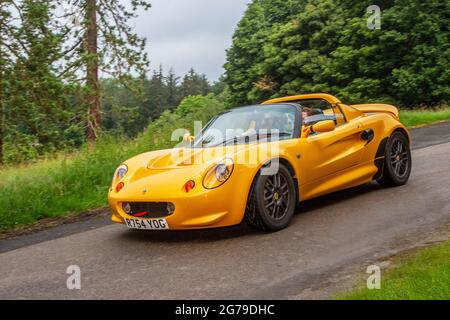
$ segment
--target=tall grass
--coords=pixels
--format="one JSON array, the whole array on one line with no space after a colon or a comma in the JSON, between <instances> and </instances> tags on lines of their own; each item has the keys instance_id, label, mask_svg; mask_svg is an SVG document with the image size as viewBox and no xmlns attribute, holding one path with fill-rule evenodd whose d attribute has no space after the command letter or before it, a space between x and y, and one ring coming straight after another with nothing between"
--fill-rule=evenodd
<instances>
[{"instance_id":1,"label":"tall grass","mask_svg":"<svg viewBox=\"0 0 450 320\"><path fill-rule=\"evenodd\" d=\"M400 110L400 116L402 123L409 127L424 125L434 123L440 121L446 120L450 120L450 106L445 106L447 107L443 107L436 109L424 109L404 110Z\"/></svg>"},{"instance_id":2,"label":"tall grass","mask_svg":"<svg viewBox=\"0 0 450 320\"><path fill-rule=\"evenodd\" d=\"M106 192L114 169L123 160L136 152L136 144L131 148L123 141L103 136L92 149L84 148L75 154L71 154L61 159L50 160L17 169L10 168L2 171L2 178L0 182L0 228L4 229L32 222L44 218L71 212L80 211L104 205Z\"/></svg>"},{"instance_id":3,"label":"tall grass","mask_svg":"<svg viewBox=\"0 0 450 320\"><path fill-rule=\"evenodd\" d=\"M0 172L0 229L8 229L18 226L31 223L43 218L52 217L99 207L107 204L107 194L115 168L128 158L143 152L164 148L168 148L177 143L170 140L172 131L178 128L185 128L192 130L194 120L206 121L224 108L224 104L212 96L204 97L199 96L186 98L174 112L164 112L160 118L151 123L143 134L133 140L106 136L101 137L91 148L85 147L78 151L55 159L42 161L28 166L4 168Z\"/></svg>"}]
</instances>

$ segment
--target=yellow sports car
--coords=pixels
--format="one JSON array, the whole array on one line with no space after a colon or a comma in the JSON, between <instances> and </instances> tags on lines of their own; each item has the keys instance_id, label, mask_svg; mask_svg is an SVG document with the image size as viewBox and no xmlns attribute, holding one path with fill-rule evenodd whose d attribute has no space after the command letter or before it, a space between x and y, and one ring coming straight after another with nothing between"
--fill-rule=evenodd
<instances>
[{"instance_id":1,"label":"yellow sports car","mask_svg":"<svg viewBox=\"0 0 450 320\"><path fill-rule=\"evenodd\" d=\"M182 144L172 149L148 152L125 161L115 172L108 198L113 212L112 220L130 228L147 230L192 229L223 227L239 224L244 220L252 226L264 230L272 231L284 228L291 222L297 203L319 196L375 180L384 186L398 186L407 183L411 170L410 137L408 131L400 122L397 107L384 104L345 105L336 97L326 94L307 94L273 99L262 104L231 109L215 116L196 137L185 135Z\"/></svg>"}]
</instances>

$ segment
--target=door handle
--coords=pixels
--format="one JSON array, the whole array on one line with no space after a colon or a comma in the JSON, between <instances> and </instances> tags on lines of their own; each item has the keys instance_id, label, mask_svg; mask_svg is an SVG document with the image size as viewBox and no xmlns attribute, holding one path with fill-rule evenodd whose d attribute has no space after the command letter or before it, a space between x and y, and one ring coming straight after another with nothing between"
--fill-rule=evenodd
<instances>
[{"instance_id":1,"label":"door handle","mask_svg":"<svg viewBox=\"0 0 450 320\"><path fill-rule=\"evenodd\" d=\"M365 129L361 134L361 139L367 141L367 143L368 143L373 140L374 136L374 133L373 129Z\"/></svg>"}]
</instances>

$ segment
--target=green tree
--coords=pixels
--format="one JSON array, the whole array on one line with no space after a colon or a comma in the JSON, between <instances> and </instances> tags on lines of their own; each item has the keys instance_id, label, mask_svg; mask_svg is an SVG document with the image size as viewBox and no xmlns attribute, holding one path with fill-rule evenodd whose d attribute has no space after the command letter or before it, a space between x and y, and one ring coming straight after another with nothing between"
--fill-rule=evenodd
<instances>
[{"instance_id":1,"label":"green tree","mask_svg":"<svg viewBox=\"0 0 450 320\"><path fill-rule=\"evenodd\" d=\"M57 0L65 10L60 20L60 27L64 30L66 43L63 56L65 64L64 69L61 73L66 78L76 81L84 81L86 88L86 103L88 108L87 131L87 138L91 141L95 139L101 126L102 117L101 106L101 90L98 76L100 72L125 81L130 79L129 75L134 72L141 74L145 71L148 65L148 60L145 51L146 41L135 34L129 24L129 20L136 17L136 13L139 8L150 9L150 3L145 0L130 0L127 6L119 0Z\"/></svg>"},{"instance_id":2,"label":"green tree","mask_svg":"<svg viewBox=\"0 0 450 320\"><path fill-rule=\"evenodd\" d=\"M380 0L377 4L381 7L382 21L381 29L370 30L367 26L367 9L371 2L350 0L327 1L307 0L290 2L291 8L283 14L274 7L275 13L267 14L269 7L264 6L264 1L255 0L250 4L235 33L232 46L228 51L226 69L226 79L229 89L231 102L240 104L260 101L266 98L289 94L323 91L338 95L348 102L356 102L380 100L406 106L425 104L431 105L450 101L450 81L448 63L450 56L450 36L448 28L450 21L450 2L435 0L424 2L416 0Z\"/></svg>"},{"instance_id":3,"label":"green tree","mask_svg":"<svg viewBox=\"0 0 450 320\"><path fill-rule=\"evenodd\" d=\"M143 114L147 121L147 123L153 119L159 116L164 110L169 108L168 103L168 93L167 88L165 83L165 79L162 66L161 65L158 71L153 71L153 75L145 86L145 99L143 106Z\"/></svg>"},{"instance_id":4,"label":"green tree","mask_svg":"<svg viewBox=\"0 0 450 320\"><path fill-rule=\"evenodd\" d=\"M175 74L172 68L170 68L168 73L166 77L165 78L165 83L167 87L167 106L170 108L174 108L180 104L181 100L179 86L179 77L175 75Z\"/></svg>"},{"instance_id":5,"label":"green tree","mask_svg":"<svg viewBox=\"0 0 450 320\"><path fill-rule=\"evenodd\" d=\"M250 3L233 36L233 42L231 48L227 50L227 63L225 64L226 76L226 80L230 93L230 103L234 105L240 105L254 102L254 94L250 93L255 86L262 88L272 88L272 79L268 76L263 75L259 65L264 59L264 54L263 49L272 31L273 27L290 19L291 16L300 10L306 0L278 0L274 1L266 0L255 0Z\"/></svg>"},{"instance_id":6,"label":"green tree","mask_svg":"<svg viewBox=\"0 0 450 320\"><path fill-rule=\"evenodd\" d=\"M129 137L135 137L148 124L148 120L143 115L143 100L144 98L134 92L132 88L139 86L143 86L141 78L130 79L126 83L114 78L110 78L101 80L102 94L102 100L103 114L102 129L110 134L125 135ZM131 88L127 85L131 83ZM136 84L132 84L133 80Z\"/></svg>"},{"instance_id":7,"label":"green tree","mask_svg":"<svg viewBox=\"0 0 450 320\"><path fill-rule=\"evenodd\" d=\"M287 23L279 24L273 26L262 51L263 59L257 64L258 78L249 92L248 97L254 101L259 101L275 96L296 94L300 91L305 92L330 91L329 86L322 81L323 67L329 63L329 55L337 46L334 40L345 24L343 10L331 0L310 0L298 14L292 15Z\"/></svg>"},{"instance_id":8,"label":"green tree","mask_svg":"<svg viewBox=\"0 0 450 320\"><path fill-rule=\"evenodd\" d=\"M122 133L130 137L136 136L140 132L152 121L157 118L165 111L175 109L180 103L183 98L196 94L206 95L210 90L208 81L205 76L200 76L193 70L185 77L184 86L179 81L179 77L170 69L166 76L161 65L158 70L154 70L150 79L146 76L140 77L129 78L126 83L114 78L103 79L101 83L102 88L103 122L102 126L105 131L116 133ZM137 87L143 87L142 95L136 95L132 90Z\"/></svg>"},{"instance_id":9,"label":"green tree","mask_svg":"<svg viewBox=\"0 0 450 320\"><path fill-rule=\"evenodd\" d=\"M204 74L198 75L192 67L188 72L183 78L180 89L181 96L184 98L185 97L197 95L205 95L209 93L210 89L210 85L205 75Z\"/></svg>"},{"instance_id":10,"label":"green tree","mask_svg":"<svg viewBox=\"0 0 450 320\"><path fill-rule=\"evenodd\" d=\"M383 1L380 5L382 12L382 24L380 30L369 30L366 26L366 20L365 7L361 8L359 13L354 11L360 6L352 6L353 2L342 0L343 4L349 6L352 17L345 31L341 36L339 49L332 53L333 62L326 73L333 78L335 84L339 81L339 92L353 101L384 99L410 107L422 104L431 105L450 101L450 74L448 66L450 59L450 33L448 27L450 23L450 2L433 0L425 2L414 0ZM354 57L350 63L349 57ZM362 3L368 5L369 1Z\"/></svg>"},{"instance_id":11,"label":"green tree","mask_svg":"<svg viewBox=\"0 0 450 320\"><path fill-rule=\"evenodd\" d=\"M214 81L212 85L211 86L211 92L216 95L220 95L225 92L227 84L226 85L226 80L225 75L221 75L217 81Z\"/></svg>"},{"instance_id":12,"label":"green tree","mask_svg":"<svg viewBox=\"0 0 450 320\"><path fill-rule=\"evenodd\" d=\"M2 85L7 89L2 92L3 127L8 129L3 131L4 152L4 156L11 160L24 160L65 147L68 142L67 136L71 131L71 106L68 96L72 87L64 83L58 78L55 63L60 57L61 35L52 30L52 11L56 8L51 1L40 1L24 0L18 5L14 4L19 21L13 29L9 29L11 39L5 44L14 57L8 61L8 67L2 69Z\"/></svg>"},{"instance_id":13,"label":"green tree","mask_svg":"<svg viewBox=\"0 0 450 320\"><path fill-rule=\"evenodd\" d=\"M13 48L11 43L12 35L12 30L14 27L11 22L12 18L11 9L11 2L1 1L0 4L0 164L3 164L4 142L6 134L6 96L8 95L9 87L9 80L10 67L12 63L12 57L15 53L15 49Z\"/></svg>"}]
</instances>

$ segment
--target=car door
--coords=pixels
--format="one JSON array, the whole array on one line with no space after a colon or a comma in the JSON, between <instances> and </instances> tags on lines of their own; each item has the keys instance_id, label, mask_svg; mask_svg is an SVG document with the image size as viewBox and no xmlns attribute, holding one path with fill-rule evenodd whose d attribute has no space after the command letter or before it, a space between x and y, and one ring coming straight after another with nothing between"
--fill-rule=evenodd
<instances>
[{"instance_id":1,"label":"car door","mask_svg":"<svg viewBox=\"0 0 450 320\"><path fill-rule=\"evenodd\" d=\"M366 141L361 139L362 125L359 120L354 120L347 123L340 113L339 109L334 109L336 120L337 125L333 131L313 134L302 138L301 147L301 176L300 181L302 197L304 199L319 195L339 189L347 183L346 179L341 177L351 168L354 167L360 163ZM325 110L324 115L330 114L329 110Z\"/></svg>"},{"instance_id":2,"label":"car door","mask_svg":"<svg viewBox=\"0 0 450 320\"><path fill-rule=\"evenodd\" d=\"M316 134L305 138L303 146L302 158L307 167L303 174L304 182L307 183L328 176L356 165L359 163L361 156L361 151L364 147L365 143L361 138L361 124L358 122L354 123L350 122L337 127L333 131Z\"/></svg>"}]
</instances>

